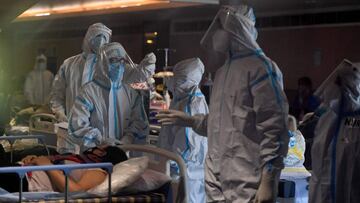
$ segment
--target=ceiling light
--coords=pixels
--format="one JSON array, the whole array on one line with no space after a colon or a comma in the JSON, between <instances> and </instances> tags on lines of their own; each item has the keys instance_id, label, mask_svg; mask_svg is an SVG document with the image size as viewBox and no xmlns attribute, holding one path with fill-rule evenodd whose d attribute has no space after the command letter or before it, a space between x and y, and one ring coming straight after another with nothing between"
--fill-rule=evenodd
<instances>
[{"instance_id":1,"label":"ceiling light","mask_svg":"<svg viewBox=\"0 0 360 203\"><path fill-rule=\"evenodd\" d=\"M35 14L36 17L47 16L52 15L48 12L44 13L39 13Z\"/></svg>"},{"instance_id":2,"label":"ceiling light","mask_svg":"<svg viewBox=\"0 0 360 203\"><path fill-rule=\"evenodd\" d=\"M153 44L155 42L153 40L149 39L145 41L147 42L145 43L149 44Z\"/></svg>"},{"instance_id":3,"label":"ceiling light","mask_svg":"<svg viewBox=\"0 0 360 203\"><path fill-rule=\"evenodd\" d=\"M96 11L101 10L118 9L131 7L135 7L159 4L166 4L170 3L170 0L110 0L112 1L106 0L99 0L95 1L88 2L84 1L84 3L77 3L56 5L36 5L26 11L18 17L20 19L25 18L29 18L37 16L41 16L56 15L63 14L78 13Z\"/></svg>"},{"instance_id":4,"label":"ceiling light","mask_svg":"<svg viewBox=\"0 0 360 203\"><path fill-rule=\"evenodd\" d=\"M218 3L219 0L93 0L89 1L81 0L64 0L60 1L46 0L41 0L41 1L17 17L15 21L30 20L35 19L33 20L39 19L38 16L47 16L51 15L52 18L67 16L76 16L80 14L90 14L92 13L97 14L117 12L123 12L136 11L180 7L194 6L194 5Z\"/></svg>"}]
</instances>

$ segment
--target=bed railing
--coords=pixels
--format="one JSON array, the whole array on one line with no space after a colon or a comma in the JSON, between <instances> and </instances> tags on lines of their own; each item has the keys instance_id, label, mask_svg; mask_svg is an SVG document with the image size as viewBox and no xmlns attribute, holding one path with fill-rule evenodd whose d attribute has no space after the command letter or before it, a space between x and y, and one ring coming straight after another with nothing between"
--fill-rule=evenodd
<instances>
[{"instance_id":1,"label":"bed railing","mask_svg":"<svg viewBox=\"0 0 360 203\"><path fill-rule=\"evenodd\" d=\"M24 179L26 173L28 172L35 171L42 171L59 170L63 171L63 172L65 176L65 202L67 203L69 199L68 182L68 177L71 171L77 169L83 169L100 168L105 169L108 174L108 202L111 203L112 198L111 197L111 175L113 167L114 166L110 163L91 163L87 164L80 164L58 165L36 166L9 167L0 167L0 173L17 173L20 179L19 192L19 203L21 203L22 199L23 187L23 177Z\"/></svg>"}]
</instances>

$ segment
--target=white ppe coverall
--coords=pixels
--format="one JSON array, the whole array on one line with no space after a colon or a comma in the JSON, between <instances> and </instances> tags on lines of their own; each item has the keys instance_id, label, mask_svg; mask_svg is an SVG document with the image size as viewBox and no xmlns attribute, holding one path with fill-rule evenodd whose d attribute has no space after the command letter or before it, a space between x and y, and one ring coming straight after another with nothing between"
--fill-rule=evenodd
<instances>
[{"instance_id":1,"label":"white ppe coverall","mask_svg":"<svg viewBox=\"0 0 360 203\"><path fill-rule=\"evenodd\" d=\"M68 116L76 97L77 97L82 86L89 82L93 79L95 69L95 65L97 61L97 52L101 45L110 42L112 31L101 23L95 23L89 27L83 42L83 53L66 59L60 68L55 78L52 89L50 102L52 110L55 113L60 112L60 114ZM146 56L140 63L139 65L134 65L131 61L127 66L125 70L125 79L124 83L141 82L147 81L147 80L154 72L156 59L155 55L151 53ZM98 36L102 36L101 42L94 41Z\"/></svg>"},{"instance_id":2,"label":"white ppe coverall","mask_svg":"<svg viewBox=\"0 0 360 203\"><path fill-rule=\"evenodd\" d=\"M204 175L204 166L207 149L207 138L199 135L191 129L193 128L176 126L163 126L160 133L159 142L161 147L178 154L182 157L187 167L187 177L188 203L201 203L206 201ZM204 96L198 86L202 78L204 71L204 66L199 58L193 58L184 60L176 64L173 69L174 77L165 80L168 89L172 92L174 97L170 105L170 109L182 111L191 116L197 114L208 114L209 110Z\"/></svg>"},{"instance_id":3,"label":"white ppe coverall","mask_svg":"<svg viewBox=\"0 0 360 203\"><path fill-rule=\"evenodd\" d=\"M82 86L91 81L94 73L95 64L97 59L96 52L99 47L94 47L93 40L98 36L103 36L104 43L109 43L112 31L101 23L95 23L89 27L85 36L82 47L83 52L75 56L70 57L64 61L55 77L52 87L50 103L51 108L54 113L60 113L68 116L76 97L77 97Z\"/></svg>"},{"instance_id":4,"label":"white ppe coverall","mask_svg":"<svg viewBox=\"0 0 360 203\"><path fill-rule=\"evenodd\" d=\"M349 60L344 60L327 79L322 84L314 94L321 99L321 104L316 112L320 117L316 127L314 141L312 147L312 175L310 180L309 201L311 203L327 202L332 203L351 203L360 202L360 177L359 173L360 169L360 67L353 64Z\"/></svg>"},{"instance_id":5,"label":"white ppe coverall","mask_svg":"<svg viewBox=\"0 0 360 203\"><path fill-rule=\"evenodd\" d=\"M54 76L50 71L46 70L47 66L47 58L43 55L39 55L41 56L36 57L36 62L33 70L27 75L24 86L24 92L25 96L31 105L44 105L48 103L49 101L49 97L51 89L51 85L53 81L54 77Z\"/></svg>"},{"instance_id":6,"label":"white ppe coverall","mask_svg":"<svg viewBox=\"0 0 360 203\"><path fill-rule=\"evenodd\" d=\"M79 145L82 150L91 147L103 144L113 144L120 142L124 144L135 143L144 143L148 130L148 123L143 104L142 98L139 92L131 88L126 84L122 83L124 71L128 57L125 50L119 43L114 42L103 45L100 50L100 57L96 64L94 78L93 80L85 85L76 99L71 111L69 118L69 135L73 142Z\"/></svg>"},{"instance_id":7,"label":"white ppe coverall","mask_svg":"<svg viewBox=\"0 0 360 203\"><path fill-rule=\"evenodd\" d=\"M283 89L282 73L274 62L263 53L256 41L257 33L255 26L255 16L252 9L247 6L222 6L209 29L202 40L202 45L211 49L228 51L228 58L223 67L217 70L210 102L210 113L206 116L196 115L196 121L193 125L194 131L208 136L208 152L206 160L205 182L206 184L207 202L229 202L238 203L253 202L259 193L275 193L278 177L271 177L273 188L267 187L265 192L261 185L265 173L271 174L275 171L281 170L284 166L283 159L287 153L289 136L287 127L288 111L288 104Z\"/></svg>"}]
</instances>

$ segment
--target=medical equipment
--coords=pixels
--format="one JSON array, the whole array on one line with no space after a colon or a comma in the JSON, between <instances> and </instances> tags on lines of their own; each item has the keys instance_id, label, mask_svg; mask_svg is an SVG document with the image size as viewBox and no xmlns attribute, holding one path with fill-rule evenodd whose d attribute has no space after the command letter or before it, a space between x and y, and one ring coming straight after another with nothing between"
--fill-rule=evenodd
<instances>
[{"instance_id":1,"label":"medical equipment","mask_svg":"<svg viewBox=\"0 0 360 203\"><path fill-rule=\"evenodd\" d=\"M176 52L176 50L174 49L166 48L162 48L164 49L159 49L156 51L164 51L164 61L165 59L164 63L163 74L162 74L164 79L163 80L163 84L165 87L165 83L164 81L166 77L173 75L172 73L171 75L171 71L169 71L170 66L168 66L169 56L169 52ZM168 95L167 88L164 88L163 91L163 92L164 97L167 93ZM171 102L167 101L167 104L169 108L169 103Z\"/></svg>"},{"instance_id":2,"label":"medical equipment","mask_svg":"<svg viewBox=\"0 0 360 203\"><path fill-rule=\"evenodd\" d=\"M10 146L10 161L12 164L13 160L13 146L16 140L23 139L37 139L43 145L46 150L47 154L50 155L49 146L48 146L45 144L46 136L42 135L19 135L17 136L4 136L0 137L0 140L5 140L9 142Z\"/></svg>"},{"instance_id":3,"label":"medical equipment","mask_svg":"<svg viewBox=\"0 0 360 203\"><path fill-rule=\"evenodd\" d=\"M21 110L15 114L6 128L5 133L5 137L11 138L11 136L17 137L22 136L22 139L15 139L11 142L6 142L4 137L1 142L6 151L19 150L23 150L39 145L39 144L44 145L44 144L55 147L56 145L57 138L56 134L54 130L55 126L54 126L57 121L54 116L54 115L46 113L39 113L42 112L47 112L47 111L35 106ZM38 134L41 139L40 144L36 138L36 137Z\"/></svg>"},{"instance_id":4,"label":"medical equipment","mask_svg":"<svg viewBox=\"0 0 360 203\"><path fill-rule=\"evenodd\" d=\"M47 145L56 146L56 141L57 139L55 129L55 125L57 122L57 120L54 115L42 113L43 114L36 114L31 116L29 122L29 133L34 135L39 134L47 135L45 138L45 142Z\"/></svg>"}]
</instances>

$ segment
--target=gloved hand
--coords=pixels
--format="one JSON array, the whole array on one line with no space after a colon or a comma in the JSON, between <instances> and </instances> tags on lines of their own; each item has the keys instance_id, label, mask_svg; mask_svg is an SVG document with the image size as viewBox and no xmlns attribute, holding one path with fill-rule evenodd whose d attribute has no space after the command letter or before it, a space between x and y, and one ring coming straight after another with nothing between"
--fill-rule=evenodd
<instances>
[{"instance_id":1,"label":"gloved hand","mask_svg":"<svg viewBox=\"0 0 360 203\"><path fill-rule=\"evenodd\" d=\"M159 100L163 100L164 99L162 95L161 95L155 91L150 91L150 100L156 99Z\"/></svg>"},{"instance_id":2,"label":"gloved hand","mask_svg":"<svg viewBox=\"0 0 360 203\"><path fill-rule=\"evenodd\" d=\"M255 199L255 203L275 203L277 196L278 188L278 184L281 170L280 169L272 168L270 171L267 166L265 166L262 172L261 180L260 185L256 193Z\"/></svg>"},{"instance_id":3,"label":"gloved hand","mask_svg":"<svg viewBox=\"0 0 360 203\"><path fill-rule=\"evenodd\" d=\"M185 127L192 127L192 126L195 122L194 118L181 111L173 110L163 110L165 111L161 111L156 115L156 119L163 125L175 125Z\"/></svg>"},{"instance_id":4,"label":"gloved hand","mask_svg":"<svg viewBox=\"0 0 360 203\"><path fill-rule=\"evenodd\" d=\"M101 136L101 132L97 129L95 128L91 130L84 136L84 145L86 148L90 148L95 147L99 145L103 142L103 137Z\"/></svg>"},{"instance_id":5,"label":"gloved hand","mask_svg":"<svg viewBox=\"0 0 360 203\"><path fill-rule=\"evenodd\" d=\"M55 118L56 118L58 122L68 122L68 120L66 116L64 111L56 111L55 114Z\"/></svg>"}]
</instances>

